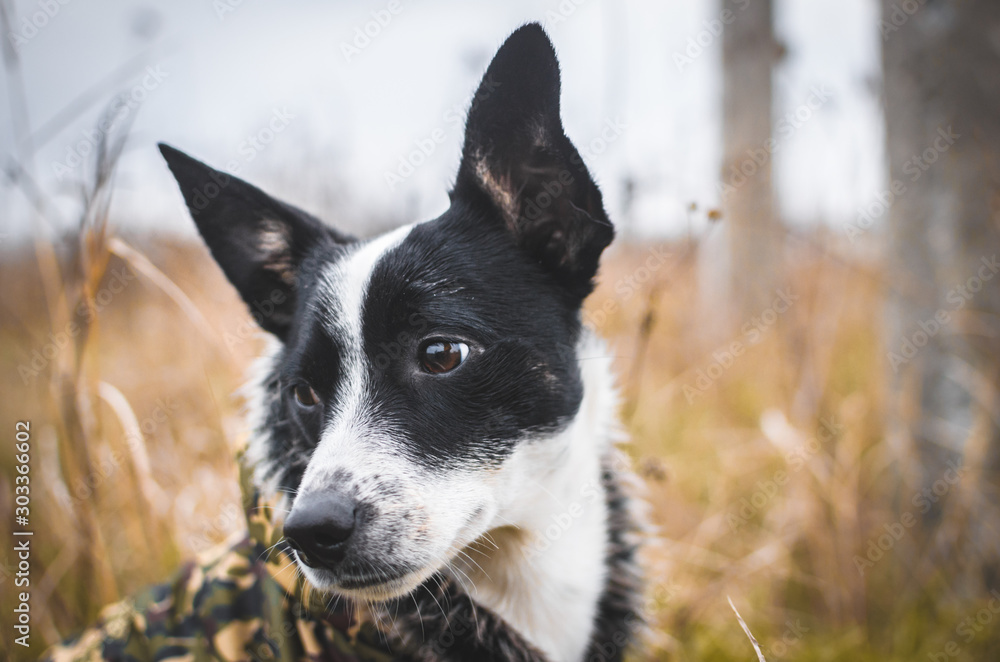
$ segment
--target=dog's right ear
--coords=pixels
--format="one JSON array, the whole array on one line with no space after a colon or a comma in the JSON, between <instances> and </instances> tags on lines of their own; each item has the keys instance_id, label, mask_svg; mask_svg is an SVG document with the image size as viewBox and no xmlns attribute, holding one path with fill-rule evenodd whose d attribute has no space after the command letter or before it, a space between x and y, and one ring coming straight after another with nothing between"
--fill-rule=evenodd
<instances>
[{"instance_id":1,"label":"dog's right ear","mask_svg":"<svg viewBox=\"0 0 1000 662\"><path fill-rule=\"evenodd\" d=\"M300 266L307 253L321 242L346 243L350 239L335 232L307 213L277 200L244 181L214 169L161 142L159 148L178 184L188 208L211 253L248 306L255 312L274 309L269 315L254 315L262 327L282 340L286 339L296 308L296 293Z\"/></svg>"},{"instance_id":2,"label":"dog's right ear","mask_svg":"<svg viewBox=\"0 0 1000 662\"><path fill-rule=\"evenodd\" d=\"M469 110L462 159L451 199L475 202L486 198L517 245L581 301L591 292L601 253L611 242L615 232L603 206L602 196L579 153L564 132L560 115L560 72L555 50L542 26L533 22L514 31L499 49L487 69Z\"/></svg>"}]
</instances>

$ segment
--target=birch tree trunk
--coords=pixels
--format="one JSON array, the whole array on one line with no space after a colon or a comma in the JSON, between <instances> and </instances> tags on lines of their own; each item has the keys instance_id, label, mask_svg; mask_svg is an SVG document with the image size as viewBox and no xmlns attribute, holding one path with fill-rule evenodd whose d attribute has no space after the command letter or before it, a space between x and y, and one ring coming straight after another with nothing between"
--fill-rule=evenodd
<instances>
[{"instance_id":1,"label":"birch tree trunk","mask_svg":"<svg viewBox=\"0 0 1000 662\"><path fill-rule=\"evenodd\" d=\"M778 285L783 239L775 210L772 180L772 70L778 50L774 38L771 0L723 0L720 16L725 24L723 34L723 153L721 198L728 259L726 281L731 309L743 322L768 306Z\"/></svg>"},{"instance_id":2,"label":"birch tree trunk","mask_svg":"<svg viewBox=\"0 0 1000 662\"><path fill-rule=\"evenodd\" d=\"M887 332L890 397L890 439L903 457L914 457L908 472L921 490L952 489L953 466L964 462L966 485L984 501L969 508L976 520L968 526L978 536L973 550L988 565L998 554L996 527L997 479L1000 462L1000 276L1000 162L1000 4L995 0L881 0L887 144L891 183L884 199L892 199L888 220L887 271L888 275ZM943 527L944 497L931 501L923 522L935 530Z\"/></svg>"}]
</instances>

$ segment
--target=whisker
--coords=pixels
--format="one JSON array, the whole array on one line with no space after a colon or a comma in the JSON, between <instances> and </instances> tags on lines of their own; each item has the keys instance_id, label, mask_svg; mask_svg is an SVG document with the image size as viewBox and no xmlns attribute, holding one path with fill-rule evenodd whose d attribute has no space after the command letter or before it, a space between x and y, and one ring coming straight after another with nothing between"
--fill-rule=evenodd
<instances>
[{"instance_id":1,"label":"whisker","mask_svg":"<svg viewBox=\"0 0 1000 662\"><path fill-rule=\"evenodd\" d=\"M285 541L284 535L276 543L267 548L255 559L255 563L260 561L261 557L267 555L266 560L269 560L271 552L279 545Z\"/></svg>"}]
</instances>

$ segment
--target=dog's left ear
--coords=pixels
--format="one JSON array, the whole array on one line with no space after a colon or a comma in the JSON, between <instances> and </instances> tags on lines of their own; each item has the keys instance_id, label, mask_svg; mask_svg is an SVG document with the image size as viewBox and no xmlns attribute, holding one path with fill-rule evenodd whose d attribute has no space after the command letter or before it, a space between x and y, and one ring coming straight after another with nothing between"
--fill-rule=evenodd
<instances>
[{"instance_id":1,"label":"dog's left ear","mask_svg":"<svg viewBox=\"0 0 1000 662\"><path fill-rule=\"evenodd\" d=\"M272 197L246 182L211 167L161 142L159 148L177 182L190 212L211 253L252 311L262 327L282 340L286 340L296 309L300 267L307 254L324 247L347 242L349 238L338 233L307 213ZM263 310L270 310L266 316L259 313Z\"/></svg>"},{"instance_id":2,"label":"dog's left ear","mask_svg":"<svg viewBox=\"0 0 1000 662\"><path fill-rule=\"evenodd\" d=\"M474 204L482 200L493 207L518 244L581 300L591 291L601 253L614 237L614 230L603 207L602 196L575 147L565 135L560 118L560 73L555 51L543 28L537 22L520 27L505 41L490 64L474 98L467 121L462 161L451 199Z\"/></svg>"}]
</instances>

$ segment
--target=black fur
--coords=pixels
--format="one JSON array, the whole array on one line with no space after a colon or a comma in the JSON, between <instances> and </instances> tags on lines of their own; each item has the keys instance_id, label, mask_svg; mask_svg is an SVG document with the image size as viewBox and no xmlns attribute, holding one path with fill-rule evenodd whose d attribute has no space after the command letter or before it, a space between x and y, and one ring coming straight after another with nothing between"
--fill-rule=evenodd
<instances>
[{"instance_id":1,"label":"black fur","mask_svg":"<svg viewBox=\"0 0 1000 662\"><path fill-rule=\"evenodd\" d=\"M336 245L347 243L348 237L326 226L308 213L275 199L248 183L204 164L162 142L159 147L178 184L193 219L212 254L264 329L285 341L296 312L297 298L294 292L301 281L299 266L312 254L329 255L336 252ZM268 314L260 314L260 310L268 300L275 306Z\"/></svg>"},{"instance_id":2,"label":"black fur","mask_svg":"<svg viewBox=\"0 0 1000 662\"><path fill-rule=\"evenodd\" d=\"M469 113L463 154L449 209L439 218L417 226L374 266L362 306L362 347L373 416L392 431L402 454L438 472L501 464L528 435L561 430L576 414L584 394L575 348L581 330L580 305L591 289L600 254L614 236L598 189L561 125L559 69L553 48L541 27L534 23L516 30L499 50L484 77ZM263 433L268 440L270 464L284 492L295 493L325 424L330 421L343 390L342 358L351 351L330 327L328 298L321 275L350 252L354 240L242 181L208 167L166 145L160 145L201 233L216 259L262 326L284 343L265 385ZM436 577L392 606L398 640L420 660L543 660L543 656L496 615L480 606L445 577ZM607 467L603 479L610 520L608 574L587 659L620 660L636 624L635 530L617 475ZM470 348L469 360L447 375L428 375L415 359L422 344L435 337L464 341ZM370 541L359 533L351 545L364 547L369 559L388 552L393 540ZM296 402L292 390L301 383L315 390L320 403L306 408ZM404 501L408 496L381 485L383 499ZM360 574L367 563L348 558L344 565ZM359 503L360 522L375 505ZM272 301L264 315L259 303Z\"/></svg>"},{"instance_id":3,"label":"black fur","mask_svg":"<svg viewBox=\"0 0 1000 662\"><path fill-rule=\"evenodd\" d=\"M637 556L642 534L631 510L631 501L623 485L622 480L611 459L606 458L603 464L602 483L608 509L608 538L609 546L605 563L607 570L607 580L599 601L595 627L585 659L589 662L620 662L643 624L640 603L642 592L642 579Z\"/></svg>"},{"instance_id":4,"label":"black fur","mask_svg":"<svg viewBox=\"0 0 1000 662\"><path fill-rule=\"evenodd\" d=\"M521 247L551 273L579 302L590 293L600 254L612 240L615 233L603 207L602 197L575 147L565 135L560 118L560 74L554 48L540 25L531 23L516 30L500 48L486 72L468 115L462 161L451 198L475 202L482 198L491 201L497 211L496 220L504 225Z\"/></svg>"},{"instance_id":5,"label":"black fur","mask_svg":"<svg viewBox=\"0 0 1000 662\"><path fill-rule=\"evenodd\" d=\"M522 637L493 612L478 605L451 578L437 574L420 587L410 596L379 606L375 614L377 624L392 637L391 647L416 662L545 662L545 656Z\"/></svg>"},{"instance_id":6,"label":"black fur","mask_svg":"<svg viewBox=\"0 0 1000 662\"><path fill-rule=\"evenodd\" d=\"M458 467L481 466L502 462L526 433L558 429L575 415L583 394L575 354L565 351L565 344L573 345L580 331L578 306L542 268L517 249L509 234L481 211L456 198L448 212L435 221L416 226L406 240L383 259L372 274L363 313L364 339L381 418L397 422L413 459L443 471ZM441 376L427 373L412 361L385 361L386 354L414 357L423 341L436 336L466 341L471 349L471 358L452 373ZM488 434L484 434L484 412L490 412Z\"/></svg>"}]
</instances>

